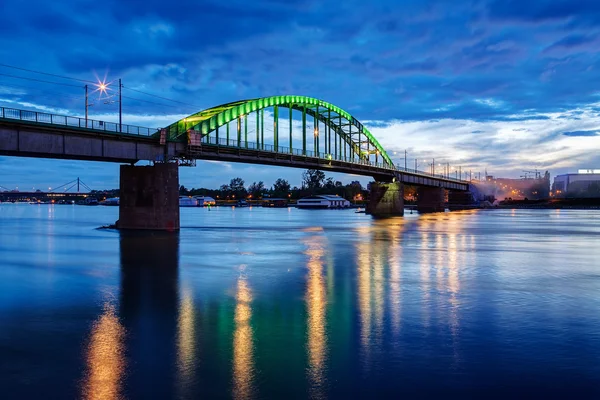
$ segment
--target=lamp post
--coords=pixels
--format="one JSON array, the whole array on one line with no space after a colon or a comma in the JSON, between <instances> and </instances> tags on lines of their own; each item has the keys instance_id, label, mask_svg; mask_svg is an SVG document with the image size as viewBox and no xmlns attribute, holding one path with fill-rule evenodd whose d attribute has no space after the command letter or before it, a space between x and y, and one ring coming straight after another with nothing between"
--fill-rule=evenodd
<instances>
[{"instance_id":1,"label":"lamp post","mask_svg":"<svg viewBox=\"0 0 600 400\"><path fill-rule=\"evenodd\" d=\"M86 129L88 126L88 106L89 108L88 101L88 86L86 83L85 88L85 121Z\"/></svg>"},{"instance_id":2,"label":"lamp post","mask_svg":"<svg viewBox=\"0 0 600 400\"><path fill-rule=\"evenodd\" d=\"M122 82L120 77L119 79L119 132L122 132L122 88Z\"/></svg>"},{"instance_id":3,"label":"lamp post","mask_svg":"<svg viewBox=\"0 0 600 400\"><path fill-rule=\"evenodd\" d=\"M121 78L119 78L118 83L118 98L117 102L119 103L119 132L122 132L122 89L123 87ZM98 90L100 90L100 92L104 92L106 93L108 88L108 84L104 82L99 82L98 86ZM114 101L105 101L104 104L109 104L114 103Z\"/></svg>"}]
</instances>

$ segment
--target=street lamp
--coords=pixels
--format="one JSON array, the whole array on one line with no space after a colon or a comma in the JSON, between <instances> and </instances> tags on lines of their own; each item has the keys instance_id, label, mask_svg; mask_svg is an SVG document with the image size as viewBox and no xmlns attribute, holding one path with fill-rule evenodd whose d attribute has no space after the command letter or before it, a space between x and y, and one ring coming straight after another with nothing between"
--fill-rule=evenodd
<instances>
[{"instance_id":1,"label":"street lamp","mask_svg":"<svg viewBox=\"0 0 600 400\"><path fill-rule=\"evenodd\" d=\"M105 101L104 104L110 104L115 102L119 102L119 132L122 132L122 89L123 87L121 77L118 80L118 101ZM100 96L103 93L108 96L108 91L110 83L111 82L107 83L106 81L99 81L96 85L97 89L96 90L100 92ZM87 95L87 84L86 86L86 97ZM87 96L86 98L86 105L87 103Z\"/></svg>"},{"instance_id":2,"label":"street lamp","mask_svg":"<svg viewBox=\"0 0 600 400\"><path fill-rule=\"evenodd\" d=\"M400 159L404 159L404 169L406 172L407 168L407 150L404 151L404 156L403 158L401 157ZM394 152L394 156L395 155L398 153Z\"/></svg>"},{"instance_id":3,"label":"street lamp","mask_svg":"<svg viewBox=\"0 0 600 400\"><path fill-rule=\"evenodd\" d=\"M99 98L101 99L103 94L108 96L108 91L110 83L107 83L105 79L102 81L98 78L97 83L93 84L96 88L93 92L99 92ZM95 104L89 103L88 88L87 84L84 86L85 90L85 115L86 129L88 125L88 111L89 107L93 106ZM120 90L119 88L119 102L120 100Z\"/></svg>"}]
</instances>

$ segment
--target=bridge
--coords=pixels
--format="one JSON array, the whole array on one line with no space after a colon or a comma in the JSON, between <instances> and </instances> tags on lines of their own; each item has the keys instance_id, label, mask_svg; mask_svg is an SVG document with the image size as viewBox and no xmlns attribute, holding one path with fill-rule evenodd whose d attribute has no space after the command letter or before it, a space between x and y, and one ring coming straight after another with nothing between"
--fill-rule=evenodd
<instances>
[{"instance_id":1,"label":"bridge","mask_svg":"<svg viewBox=\"0 0 600 400\"><path fill-rule=\"evenodd\" d=\"M175 229L179 227L177 191L163 187L178 187L178 165L195 165L196 160L213 160L318 169L373 177L378 184L373 185L368 211L374 215L403 215L403 183L419 186L420 212L433 212L442 210L444 189L456 192L469 191L468 182L440 174L433 174L394 165L389 155L367 128L347 112L336 106L318 99L302 96L274 96L228 103L201 111L161 129L154 129L82 118L0 107L0 155L30 157L117 162L127 164L121 166L121 205L120 222L123 227L166 227ZM153 223L146 225L135 222L148 216L151 209ZM154 166L134 167L141 160L153 161ZM154 204L162 204L160 211Z\"/></svg>"}]
</instances>

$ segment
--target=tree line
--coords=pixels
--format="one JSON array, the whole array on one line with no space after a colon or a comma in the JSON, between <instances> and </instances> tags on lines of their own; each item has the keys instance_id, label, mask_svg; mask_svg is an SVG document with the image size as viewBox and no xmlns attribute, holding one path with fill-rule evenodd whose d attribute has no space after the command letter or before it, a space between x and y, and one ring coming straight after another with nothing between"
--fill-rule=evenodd
<instances>
[{"instance_id":1,"label":"tree line","mask_svg":"<svg viewBox=\"0 0 600 400\"><path fill-rule=\"evenodd\" d=\"M221 199L240 199L283 198L296 199L317 194L323 194L338 195L352 201L366 199L368 191L357 180L345 185L341 182L335 180L331 177L327 177L323 171L312 169L308 169L302 173L302 184L300 188L296 186L292 187L288 181L282 178L277 179L271 187L266 187L263 181L253 181L248 187L242 178L238 177L231 179L229 183L221 185L219 189L193 188L189 189L182 185L180 187L180 195L187 195L192 196L201 195Z\"/></svg>"}]
</instances>

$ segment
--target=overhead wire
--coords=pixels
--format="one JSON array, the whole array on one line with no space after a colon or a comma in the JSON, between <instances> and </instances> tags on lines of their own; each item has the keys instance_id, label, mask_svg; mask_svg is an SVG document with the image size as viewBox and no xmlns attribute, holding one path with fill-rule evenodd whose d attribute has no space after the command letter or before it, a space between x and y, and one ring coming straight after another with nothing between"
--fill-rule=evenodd
<instances>
[{"instance_id":1,"label":"overhead wire","mask_svg":"<svg viewBox=\"0 0 600 400\"><path fill-rule=\"evenodd\" d=\"M0 73L0 76L4 76L13 78L18 79L33 81L38 82L54 84L64 86L72 87L83 88L83 86L64 83L49 81L34 78L24 77L13 75L8 74Z\"/></svg>"},{"instance_id":2,"label":"overhead wire","mask_svg":"<svg viewBox=\"0 0 600 400\"><path fill-rule=\"evenodd\" d=\"M98 83L93 81L56 74L24 68L2 63L0 63L0 67L10 68L22 71L50 76L63 79L68 79L80 82L88 83L98 86ZM153 94L126 86L122 84L122 88L148 96L172 102L186 106L195 110L203 108L199 106L173 99ZM83 86L40 79L29 77L20 76L3 73L0 73L0 76L36 82L45 83L69 87L83 88ZM159 106L180 109L181 107L128 96L121 95L122 98ZM112 96L116 96L116 91L111 89ZM99 99L104 101L108 104L107 99Z\"/></svg>"},{"instance_id":3,"label":"overhead wire","mask_svg":"<svg viewBox=\"0 0 600 400\"><path fill-rule=\"evenodd\" d=\"M77 100L81 100L85 98L84 94L80 96L71 95L59 92L53 91L48 91L35 87L20 85L16 85L11 83L7 83L3 81L0 81L0 88L4 87L9 88L25 89L49 95L62 97L69 98ZM7 95L11 95L16 96L23 95L23 93L6 93Z\"/></svg>"},{"instance_id":4,"label":"overhead wire","mask_svg":"<svg viewBox=\"0 0 600 400\"><path fill-rule=\"evenodd\" d=\"M29 69L6 64L0 62L0 66L44 75L51 76L64 79L68 79L96 85L99 83L93 81L70 77L62 75L56 74L33 70ZM201 108L200 106L161 96L136 89L129 87L125 85L122 85L122 88L160 99L173 102L191 107L195 109ZM62 85L66 86L81 87L79 86L66 84L58 82L46 81L34 78L21 77L7 74L0 73L0 75L8 76L13 77L19 79L24 79L41 82ZM155 103L153 104L164 105L160 103ZM137 99L143 101L145 100Z\"/></svg>"},{"instance_id":5,"label":"overhead wire","mask_svg":"<svg viewBox=\"0 0 600 400\"><path fill-rule=\"evenodd\" d=\"M199 106L195 105L164 97L152 94L142 91L123 85L123 88L126 89L143 94L161 99L173 102L192 107L196 108L202 108Z\"/></svg>"},{"instance_id":6,"label":"overhead wire","mask_svg":"<svg viewBox=\"0 0 600 400\"><path fill-rule=\"evenodd\" d=\"M76 78L50 73L39 71L24 68L10 65L2 63L0 63L0 66L19 70L29 72L40 74L48 76L51 76L64 79L68 79L82 82L87 83L95 84L98 82L93 82L93 81Z\"/></svg>"}]
</instances>

